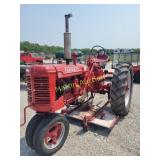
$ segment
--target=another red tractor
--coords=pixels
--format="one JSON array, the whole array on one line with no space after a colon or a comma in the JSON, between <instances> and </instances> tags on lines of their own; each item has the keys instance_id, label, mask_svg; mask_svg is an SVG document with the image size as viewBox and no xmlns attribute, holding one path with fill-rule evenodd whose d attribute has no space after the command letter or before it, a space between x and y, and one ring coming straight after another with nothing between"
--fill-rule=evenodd
<instances>
[{"instance_id":1,"label":"another red tractor","mask_svg":"<svg viewBox=\"0 0 160 160\"><path fill-rule=\"evenodd\" d=\"M37 53L21 53L20 55L20 59L21 63L26 64L32 64L39 63L43 63L43 59L45 59Z\"/></svg>"},{"instance_id":2,"label":"another red tractor","mask_svg":"<svg viewBox=\"0 0 160 160\"><path fill-rule=\"evenodd\" d=\"M87 64L85 65L77 63L77 55L75 52L72 57L73 62L71 62L71 54L70 50L71 46L71 33L69 33L69 19L72 15L68 13L65 17L66 32L64 34L64 51L66 60L66 64L51 64L33 65L26 71L28 94L28 106L25 107L24 112L24 122L21 126L26 122L26 108L30 108L37 112L32 118L28 124L25 135L28 146L35 150L39 155L46 156L50 156L59 150L64 144L69 132L69 122L66 116L77 116L77 114L72 115L72 114L81 110L84 114L80 116L83 121L85 131L90 122L98 123L102 120L105 126L103 119L105 116L104 108L111 108L111 114L115 114L115 117L124 116L128 114L131 102L133 79L133 75L132 66L126 63L122 64L118 64L110 70L104 70L101 66L101 62L105 61L102 59L97 59L92 53L87 59ZM103 104L100 108L99 102L96 107L91 104L96 94L103 94L104 96ZM113 75L111 81L109 77L110 74ZM100 50L103 50L102 46ZM109 127L113 127L113 125Z\"/></svg>"}]
</instances>

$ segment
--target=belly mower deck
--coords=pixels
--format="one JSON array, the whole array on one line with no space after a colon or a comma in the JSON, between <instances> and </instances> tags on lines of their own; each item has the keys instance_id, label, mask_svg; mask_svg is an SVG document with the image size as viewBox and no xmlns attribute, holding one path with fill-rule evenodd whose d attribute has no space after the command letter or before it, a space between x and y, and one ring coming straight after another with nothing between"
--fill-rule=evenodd
<instances>
[{"instance_id":1,"label":"belly mower deck","mask_svg":"<svg viewBox=\"0 0 160 160\"><path fill-rule=\"evenodd\" d=\"M61 112L63 113L68 117L73 119L82 121L83 122L84 130L88 130L89 123L90 124L91 124L99 126L110 129L112 129L118 121L119 117L114 114L111 110L110 105L110 103L111 102L102 100L97 104L95 106L94 102L93 105L88 105L88 104L83 106L77 107L76 105L72 105L71 107L64 109Z\"/></svg>"},{"instance_id":2,"label":"belly mower deck","mask_svg":"<svg viewBox=\"0 0 160 160\"><path fill-rule=\"evenodd\" d=\"M94 117L91 116L93 115L88 111L73 111L72 113L68 114L67 115L67 116L75 119L80 120L85 122L85 118L87 122L89 125L89 123L103 127L110 129L114 127L118 120L118 117L106 110L103 110L103 116L99 115L100 116ZM90 119L87 119L87 117L91 118L89 117L93 117Z\"/></svg>"}]
</instances>

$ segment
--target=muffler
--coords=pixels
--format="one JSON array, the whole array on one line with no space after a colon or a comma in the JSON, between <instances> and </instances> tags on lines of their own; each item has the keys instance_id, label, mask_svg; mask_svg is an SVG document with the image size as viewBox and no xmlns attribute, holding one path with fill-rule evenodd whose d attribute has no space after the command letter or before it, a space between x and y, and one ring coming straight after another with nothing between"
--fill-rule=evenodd
<instances>
[{"instance_id":1,"label":"muffler","mask_svg":"<svg viewBox=\"0 0 160 160\"><path fill-rule=\"evenodd\" d=\"M69 18L73 17L72 16L72 14L69 14L65 15L65 26L64 41L64 55L66 60L66 64L70 64L69 63L71 59L71 33L69 33Z\"/></svg>"}]
</instances>

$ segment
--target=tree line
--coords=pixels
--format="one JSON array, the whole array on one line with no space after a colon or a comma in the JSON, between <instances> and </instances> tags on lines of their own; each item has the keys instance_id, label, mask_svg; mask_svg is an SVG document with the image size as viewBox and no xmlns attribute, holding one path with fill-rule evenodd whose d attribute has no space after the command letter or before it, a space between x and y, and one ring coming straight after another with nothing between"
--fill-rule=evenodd
<instances>
[{"instance_id":1,"label":"tree line","mask_svg":"<svg viewBox=\"0 0 160 160\"><path fill-rule=\"evenodd\" d=\"M20 49L21 51L30 52L34 52L41 53L39 52L50 53L52 54L58 51L63 50L63 47L57 46L40 45L37 43L31 43L27 41L23 41L25 42L20 42Z\"/></svg>"},{"instance_id":2,"label":"tree line","mask_svg":"<svg viewBox=\"0 0 160 160\"><path fill-rule=\"evenodd\" d=\"M30 52L36 52L38 53L43 52L47 55L52 55L56 53L57 52L63 51L64 48L59 46L52 46L44 45L40 45L37 43L31 43L27 41L23 41L25 42L20 42L20 49L21 51ZM90 49L91 48L84 48L80 49L77 50L79 50L83 53L85 54L89 53ZM107 49L107 53L110 54L114 53L113 52L113 49ZM140 50L141 49L137 48L133 50L135 50L135 52L140 52Z\"/></svg>"}]
</instances>

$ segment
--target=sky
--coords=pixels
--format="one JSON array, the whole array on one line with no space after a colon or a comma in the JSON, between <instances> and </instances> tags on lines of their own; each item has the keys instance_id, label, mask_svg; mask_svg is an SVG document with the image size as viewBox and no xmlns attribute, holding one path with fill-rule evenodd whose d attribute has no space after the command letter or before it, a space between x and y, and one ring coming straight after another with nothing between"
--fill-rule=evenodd
<instances>
[{"instance_id":1,"label":"sky","mask_svg":"<svg viewBox=\"0 0 160 160\"><path fill-rule=\"evenodd\" d=\"M70 13L74 14L70 21L70 31L72 34L71 44L72 48L90 48L95 45L100 45L107 49L112 48L140 48L140 9L139 5L133 4L103 4L99 5L95 4L75 5L65 4L67 5L45 4L23 4L20 8L20 41L27 41L35 43L38 43L42 45L47 44L45 45L63 46L63 35L65 27L64 19L64 15Z\"/></svg>"}]
</instances>

